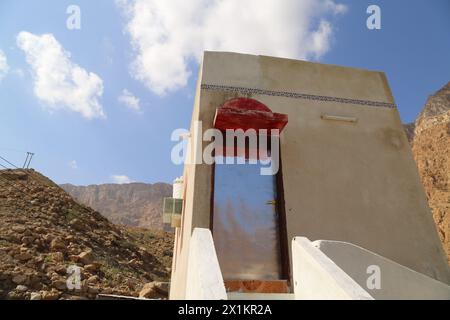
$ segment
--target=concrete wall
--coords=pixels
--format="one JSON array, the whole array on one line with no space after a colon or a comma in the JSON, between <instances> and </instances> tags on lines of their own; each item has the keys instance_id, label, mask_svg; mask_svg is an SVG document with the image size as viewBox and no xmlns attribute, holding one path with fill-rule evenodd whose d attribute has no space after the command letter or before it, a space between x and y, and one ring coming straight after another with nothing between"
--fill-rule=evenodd
<instances>
[{"instance_id":1,"label":"concrete wall","mask_svg":"<svg viewBox=\"0 0 450 320\"><path fill-rule=\"evenodd\" d=\"M183 210L181 220L181 227L176 230L175 244L173 254L173 262L171 279L170 298L171 300L185 299L186 295L186 284L188 264L189 244L192 232L195 227L203 227L209 228L209 225L199 224L197 218L206 216L204 209L199 211L201 214L194 214L194 205L197 207L202 204L201 198L199 191L205 192L210 195L210 183L198 183L201 173L196 177L197 167L203 174L207 174L209 168L201 165L187 164L184 166L183 179ZM202 75L202 66L200 66L199 77L197 83L196 92L193 109L192 119L192 123L199 119L200 90ZM189 141L189 150L194 137L196 136L192 124L190 129L192 138ZM189 157L195 157L195 153L191 153ZM193 225L193 219L195 222Z\"/></svg>"},{"instance_id":2,"label":"concrete wall","mask_svg":"<svg viewBox=\"0 0 450 320\"><path fill-rule=\"evenodd\" d=\"M311 244L322 252L372 296L376 299L434 299L450 300L450 286L407 268L387 259L355 245L343 242L318 240Z\"/></svg>"},{"instance_id":3,"label":"concrete wall","mask_svg":"<svg viewBox=\"0 0 450 320\"><path fill-rule=\"evenodd\" d=\"M449 271L411 151L402 126L398 112L395 108L369 106L358 103L344 103L286 96L286 92L300 93L321 96L395 103L383 73L286 59L230 53L206 52L200 73L192 120L202 120L204 130L212 127L215 110L229 99L237 97L249 97L264 103L274 112L289 114L289 122L281 137L281 154L288 240L298 235L305 236L312 240L330 239L354 243L412 269L444 282L450 283ZM175 252L178 261L172 277L174 297L184 298L185 287L187 250L190 236L194 227L210 228L212 169L208 164L184 166L186 194L180 240ZM320 118L323 114L358 118L356 123L324 120ZM258 89L268 92L237 89L214 90L206 87L200 90L200 85L217 85ZM191 140L196 138L191 129Z\"/></svg>"}]
</instances>

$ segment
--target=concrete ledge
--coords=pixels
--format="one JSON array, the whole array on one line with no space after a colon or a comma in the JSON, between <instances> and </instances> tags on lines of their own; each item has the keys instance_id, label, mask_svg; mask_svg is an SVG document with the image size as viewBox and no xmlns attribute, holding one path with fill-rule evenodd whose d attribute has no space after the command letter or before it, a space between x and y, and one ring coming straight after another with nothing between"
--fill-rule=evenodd
<instances>
[{"instance_id":1,"label":"concrete ledge","mask_svg":"<svg viewBox=\"0 0 450 320\"><path fill-rule=\"evenodd\" d=\"M191 300L227 300L227 296L222 275L217 257L211 232L209 229L195 228L192 234L189 251L187 276L186 291L186 299Z\"/></svg>"},{"instance_id":2,"label":"concrete ledge","mask_svg":"<svg viewBox=\"0 0 450 320\"><path fill-rule=\"evenodd\" d=\"M299 300L322 299L351 300L372 300L373 298L356 282L321 251L312 244L309 239L302 237L295 237L292 242L293 272L294 289L295 299Z\"/></svg>"},{"instance_id":3,"label":"concrete ledge","mask_svg":"<svg viewBox=\"0 0 450 320\"><path fill-rule=\"evenodd\" d=\"M313 246L321 251L355 281L376 299L450 299L450 286L424 275L358 246L346 242L319 240L313 242ZM379 276L379 288L374 288L372 281L368 278L372 276Z\"/></svg>"}]
</instances>

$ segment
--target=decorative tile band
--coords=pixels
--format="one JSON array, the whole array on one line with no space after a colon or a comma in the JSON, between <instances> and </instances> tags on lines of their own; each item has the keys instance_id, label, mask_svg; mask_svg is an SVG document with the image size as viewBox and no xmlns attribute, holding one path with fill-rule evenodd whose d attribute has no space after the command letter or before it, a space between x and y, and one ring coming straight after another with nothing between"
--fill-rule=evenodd
<instances>
[{"instance_id":1,"label":"decorative tile band","mask_svg":"<svg viewBox=\"0 0 450 320\"><path fill-rule=\"evenodd\" d=\"M262 89L239 87L221 85L204 84L200 85L202 90L222 91L235 92L239 92L245 94L256 94L274 96L286 97L290 98L312 100L321 101L342 103L349 104L355 104L368 106L375 107L392 108L396 108L396 105L392 103L353 99L343 98L337 97L316 95L299 93L288 92L282 91L275 91Z\"/></svg>"}]
</instances>

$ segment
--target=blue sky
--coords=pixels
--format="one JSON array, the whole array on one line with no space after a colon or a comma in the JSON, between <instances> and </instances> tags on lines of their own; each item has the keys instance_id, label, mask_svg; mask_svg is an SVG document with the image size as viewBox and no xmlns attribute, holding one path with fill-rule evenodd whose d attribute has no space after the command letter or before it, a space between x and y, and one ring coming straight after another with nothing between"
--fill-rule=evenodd
<instances>
[{"instance_id":1,"label":"blue sky","mask_svg":"<svg viewBox=\"0 0 450 320\"><path fill-rule=\"evenodd\" d=\"M189 20L177 11L161 17L152 15L159 24L167 23L171 32L165 35L164 28L153 31L158 25L141 23L142 7L133 7L134 0L121 5L109 0L87 1L44 1L2 0L0 5L0 49L7 58L8 70L0 81L0 154L18 165L23 163L26 151L36 152L32 166L59 183L89 184L114 182L113 175L126 176L131 180L151 183L160 181L171 182L173 178L182 174L182 167L171 163L170 152L175 142L169 141L173 129L189 127L199 57L203 48L233 51L237 49L257 54L262 53L382 71L386 73L403 121L412 122L420 111L427 97L450 80L450 2L445 0L421 1L358 1L334 0L333 8L324 0L321 8L307 0L300 6L289 0L276 2L287 6L276 14L271 6L245 25L250 35L264 32L247 28L260 21L275 21L273 28L279 31L288 43L277 43L278 35L249 43L243 36L242 42L230 29L230 38L223 34L223 25L213 26L200 36L189 24L201 18L206 26L217 20L224 23L231 7L218 6L214 12L198 11L200 16ZM70 52L70 63L96 75L101 81L103 89L97 100L106 116L90 118L65 106L63 101L58 101L51 107L48 98L36 94L36 71L29 62L24 48L18 45L18 36L23 30L37 37L50 33L66 52ZM81 8L81 30L66 29L66 8L73 3ZM366 25L368 4L378 4L381 9L381 30L367 30ZM139 100L139 112L127 106L118 99L125 89ZM314 44L310 40L316 29L320 41ZM247 19L245 14L234 17L234 23L240 19ZM251 11L253 0L242 11ZM178 8L186 13L191 8ZM44 82L44 89L52 88ZM133 26L132 32L126 26Z\"/></svg>"}]
</instances>

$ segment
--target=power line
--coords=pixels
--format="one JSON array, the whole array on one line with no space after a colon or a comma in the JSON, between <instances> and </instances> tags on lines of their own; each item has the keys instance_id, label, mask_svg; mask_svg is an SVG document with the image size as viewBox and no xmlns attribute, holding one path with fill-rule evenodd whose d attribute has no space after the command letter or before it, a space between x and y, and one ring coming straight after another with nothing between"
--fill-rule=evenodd
<instances>
[{"instance_id":1,"label":"power line","mask_svg":"<svg viewBox=\"0 0 450 320\"><path fill-rule=\"evenodd\" d=\"M17 149L7 148L0 147L0 150L6 150L13 151L21 153L25 153L27 154L26 157L23 167L28 169L31 162L31 160L35 154L36 153L26 151L22 151ZM12 165L11 162L10 164Z\"/></svg>"},{"instance_id":2,"label":"power line","mask_svg":"<svg viewBox=\"0 0 450 320\"><path fill-rule=\"evenodd\" d=\"M15 165L11 162L4 158L5 157L0 156L0 160L1 159L6 162L13 167L21 172L28 174L32 174L31 175L36 177L37 180L40 177L36 175L35 174L33 171L29 171L22 168L20 168ZM8 169L12 169L10 168L5 168ZM34 153L33 154L34 156Z\"/></svg>"},{"instance_id":3,"label":"power line","mask_svg":"<svg viewBox=\"0 0 450 320\"><path fill-rule=\"evenodd\" d=\"M18 167L11 162L4 158L5 157L0 156L0 160L1 159L9 164L13 167L18 171L24 173L29 177L33 179L34 178L38 183L42 180L41 179L33 170L28 170L21 168ZM28 188L28 186L19 182L16 182L26 189L31 193L33 193L33 191L32 190ZM17 188L13 185L9 183L8 184L12 186L19 191L26 194L27 195L31 198L33 199L33 197L22 190L21 190ZM10 168L9 168L0 163L0 166L6 169L13 170L15 170ZM1 172L1 170L0 169L0 174L8 174L5 172ZM2 178L2 180L6 180L4 179ZM12 180L7 180L10 181Z\"/></svg>"},{"instance_id":4,"label":"power line","mask_svg":"<svg viewBox=\"0 0 450 320\"><path fill-rule=\"evenodd\" d=\"M0 156L0 160L1 159L9 164L15 168L20 172L27 174L29 177L29 173L33 173L32 171L28 172L27 170L22 170L24 169L19 168L11 162L4 158L5 157ZM16 182L20 185L31 193L32 193L32 190L28 188L28 186L19 182ZM0 166L6 169L11 169L2 164L0 162ZM0 174L6 174L6 178L7 177L7 173L3 172L0 171ZM24 193L23 191L17 188L16 189ZM31 197L31 195L27 194L27 195ZM13 181L11 180L7 179L9 180L7 181ZM3 180L5 180L4 178ZM10 185L12 185L11 183Z\"/></svg>"},{"instance_id":5,"label":"power line","mask_svg":"<svg viewBox=\"0 0 450 320\"><path fill-rule=\"evenodd\" d=\"M6 162L14 167L14 168L19 169L21 169L6 159L4 157L0 156L0 159L4 160Z\"/></svg>"},{"instance_id":6,"label":"power line","mask_svg":"<svg viewBox=\"0 0 450 320\"><path fill-rule=\"evenodd\" d=\"M29 191L29 193L25 192L25 191L18 188L14 185L15 184L8 182L13 180L7 179L6 179L1 176L2 174L8 177L8 173L4 172L3 173L1 169L0 172L0 179L4 181L10 186L29 197L30 199L34 199L34 197L30 194L34 192L30 189L29 189L27 185L23 184L16 180L18 184L22 186L25 189ZM8 163L12 166L18 171L27 174L27 177L31 177L32 178L35 173L31 170L24 170L20 168L19 168L12 163L3 157L1 155L0 158ZM0 166L8 170L12 170L9 168L0 163ZM39 177L37 175L33 178L38 182L40 181Z\"/></svg>"}]
</instances>

